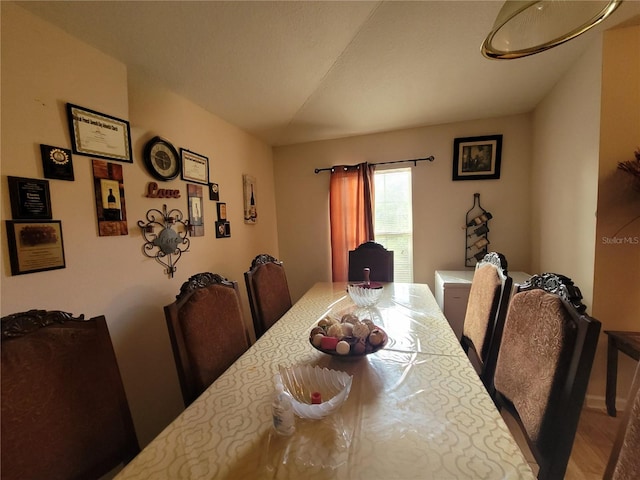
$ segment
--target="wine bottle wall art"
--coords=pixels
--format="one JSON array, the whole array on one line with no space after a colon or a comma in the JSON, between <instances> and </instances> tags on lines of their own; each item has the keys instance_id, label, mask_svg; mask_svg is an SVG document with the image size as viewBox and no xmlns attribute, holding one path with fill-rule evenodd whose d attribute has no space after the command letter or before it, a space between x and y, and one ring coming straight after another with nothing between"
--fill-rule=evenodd
<instances>
[{"instance_id":1,"label":"wine bottle wall art","mask_svg":"<svg viewBox=\"0 0 640 480\"><path fill-rule=\"evenodd\" d=\"M465 267L474 267L476 263L482 260L490 248L490 242L488 237L489 229L488 223L494 216L480 205L480 193L474 193L474 200L472 208L466 214L464 230L466 230L465 247Z\"/></svg>"}]
</instances>

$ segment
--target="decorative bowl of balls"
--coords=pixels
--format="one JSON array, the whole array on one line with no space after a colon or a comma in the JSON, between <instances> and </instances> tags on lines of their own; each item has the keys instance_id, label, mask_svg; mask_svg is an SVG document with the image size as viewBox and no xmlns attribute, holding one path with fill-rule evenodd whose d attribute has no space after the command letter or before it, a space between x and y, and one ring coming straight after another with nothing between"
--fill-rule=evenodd
<instances>
[{"instance_id":1,"label":"decorative bowl of balls","mask_svg":"<svg viewBox=\"0 0 640 480\"><path fill-rule=\"evenodd\" d=\"M326 354L347 358L360 358L384 348L388 341L388 336L382 328L376 325L369 318L359 319L354 313L346 313L339 319L330 316L326 316L318 321L310 331L309 340L313 347Z\"/></svg>"}]
</instances>

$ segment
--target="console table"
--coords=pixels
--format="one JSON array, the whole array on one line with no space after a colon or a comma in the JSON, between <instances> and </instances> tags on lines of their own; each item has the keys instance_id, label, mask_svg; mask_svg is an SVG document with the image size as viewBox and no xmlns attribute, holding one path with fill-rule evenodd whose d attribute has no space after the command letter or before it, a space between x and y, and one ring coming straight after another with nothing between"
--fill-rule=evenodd
<instances>
[{"instance_id":1,"label":"console table","mask_svg":"<svg viewBox=\"0 0 640 480\"><path fill-rule=\"evenodd\" d=\"M606 405L608 414L614 418L616 415L616 398L617 378L618 350L624 353L637 361L640 361L640 332L616 331L604 331L608 336L607 365L606 396Z\"/></svg>"}]
</instances>

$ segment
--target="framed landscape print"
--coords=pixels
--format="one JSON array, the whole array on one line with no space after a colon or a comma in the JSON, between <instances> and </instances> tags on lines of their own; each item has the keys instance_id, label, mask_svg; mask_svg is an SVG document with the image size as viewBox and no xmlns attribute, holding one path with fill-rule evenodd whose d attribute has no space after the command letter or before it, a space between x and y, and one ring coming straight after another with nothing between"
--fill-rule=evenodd
<instances>
[{"instance_id":1,"label":"framed landscape print","mask_svg":"<svg viewBox=\"0 0 640 480\"><path fill-rule=\"evenodd\" d=\"M490 136L484 136L460 138L454 139L453 180L475 180L498 179L500 178L502 135L492 135Z\"/></svg>"},{"instance_id":2,"label":"framed landscape print","mask_svg":"<svg viewBox=\"0 0 640 480\"><path fill-rule=\"evenodd\" d=\"M12 275L18 275L65 268L65 258L61 225L61 221L6 221L7 239Z\"/></svg>"}]
</instances>

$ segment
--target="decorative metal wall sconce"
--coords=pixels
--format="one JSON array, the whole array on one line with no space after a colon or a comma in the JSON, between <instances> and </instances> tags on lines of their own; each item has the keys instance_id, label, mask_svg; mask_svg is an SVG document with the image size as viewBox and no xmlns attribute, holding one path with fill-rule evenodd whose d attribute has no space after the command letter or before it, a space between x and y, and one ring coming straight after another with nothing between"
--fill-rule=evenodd
<instances>
[{"instance_id":1,"label":"decorative metal wall sconce","mask_svg":"<svg viewBox=\"0 0 640 480\"><path fill-rule=\"evenodd\" d=\"M165 267L165 271L171 279L176 269L175 265L181 257L182 253L188 251L190 244L188 236L190 232L189 220L183 220L184 216L180 210L174 209L168 212L166 204L163 207L162 212L156 209L150 209L146 214L146 222L142 220L138 221L138 225L140 228L145 241L143 248L144 255L154 259ZM183 229L173 228L180 225L182 225ZM160 228L159 233L155 233L157 228Z\"/></svg>"}]
</instances>

